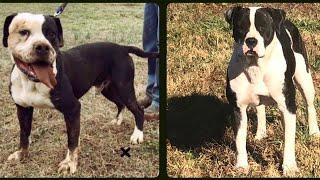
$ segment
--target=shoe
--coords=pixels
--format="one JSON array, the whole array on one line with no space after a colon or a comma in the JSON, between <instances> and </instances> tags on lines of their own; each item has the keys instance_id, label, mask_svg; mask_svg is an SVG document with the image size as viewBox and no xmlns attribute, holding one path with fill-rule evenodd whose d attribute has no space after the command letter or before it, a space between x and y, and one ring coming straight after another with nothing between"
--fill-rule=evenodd
<instances>
[{"instance_id":1,"label":"shoe","mask_svg":"<svg viewBox=\"0 0 320 180\"><path fill-rule=\"evenodd\" d=\"M143 109L149 107L150 106L152 102L152 98L147 95L142 99L138 100L138 105L142 107Z\"/></svg>"},{"instance_id":2,"label":"shoe","mask_svg":"<svg viewBox=\"0 0 320 180\"><path fill-rule=\"evenodd\" d=\"M159 107L157 107L153 105L149 106L148 108L144 109L144 114L145 120L159 120Z\"/></svg>"}]
</instances>

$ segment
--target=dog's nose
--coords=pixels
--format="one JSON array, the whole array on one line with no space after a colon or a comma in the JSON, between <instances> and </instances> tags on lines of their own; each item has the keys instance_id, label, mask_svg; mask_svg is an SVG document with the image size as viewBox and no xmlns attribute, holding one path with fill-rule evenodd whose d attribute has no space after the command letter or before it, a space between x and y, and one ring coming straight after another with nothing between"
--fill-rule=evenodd
<instances>
[{"instance_id":1,"label":"dog's nose","mask_svg":"<svg viewBox=\"0 0 320 180\"><path fill-rule=\"evenodd\" d=\"M35 51L38 56L44 56L48 55L49 51L49 46L45 44L37 44L39 45L35 45Z\"/></svg>"},{"instance_id":2,"label":"dog's nose","mask_svg":"<svg viewBox=\"0 0 320 180\"><path fill-rule=\"evenodd\" d=\"M245 42L249 49L253 49L257 44L257 42L258 42L256 38L247 38L245 41Z\"/></svg>"}]
</instances>

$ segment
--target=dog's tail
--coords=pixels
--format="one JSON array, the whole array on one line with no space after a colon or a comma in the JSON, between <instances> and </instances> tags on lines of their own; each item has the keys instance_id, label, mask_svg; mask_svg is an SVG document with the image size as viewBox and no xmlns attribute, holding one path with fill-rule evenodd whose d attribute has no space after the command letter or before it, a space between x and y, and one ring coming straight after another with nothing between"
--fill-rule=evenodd
<instances>
[{"instance_id":1,"label":"dog's tail","mask_svg":"<svg viewBox=\"0 0 320 180\"><path fill-rule=\"evenodd\" d=\"M159 53L157 52L146 52L139 48L132 46L124 46L126 49L127 47L128 53L131 53L143 58L159 58Z\"/></svg>"}]
</instances>

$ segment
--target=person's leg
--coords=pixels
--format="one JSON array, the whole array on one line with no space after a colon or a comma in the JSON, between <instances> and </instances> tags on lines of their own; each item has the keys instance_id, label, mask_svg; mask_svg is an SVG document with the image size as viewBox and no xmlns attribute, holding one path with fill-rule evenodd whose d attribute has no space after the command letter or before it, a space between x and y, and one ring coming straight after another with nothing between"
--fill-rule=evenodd
<instances>
[{"instance_id":1,"label":"person's leg","mask_svg":"<svg viewBox=\"0 0 320 180\"><path fill-rule=\"evenodd\" d=\"M146 109L145 110L145 118L147 119L158 118L159 110L159 58L156 59L155 75L154 84L152 90L152 101L151 106L150 106ZM159 8L156 4L157 10L156 8L157 12L157 40L156 42L158 50L159 48Z\"/></svg>"},{"instance_id":2,"label":"person's leg","mask_svg":"<svg viewBox=\"0 0 320 180\"><path fill-rule=\"evenodd\" d=\"M157 31L158 33L158 8L157 4L153 3L146 3L144 9L144 15L143 36L143 47L144 51L149 52L158 52L158 36ZM156 59L152 58L154 59L149 58L148 61L148 79L146 91L146 97L143 99L139 101L139 104L145 107L147 107L151 104L153 96L153 91L155 80L156 63Z\"/></svg>"},{"instance_id":3,"label":"person's leg","mask_svg":"<svg viewBox=\"0 0 320 180\"><path fill-rule=\"evenodd\" d=\"M156 59L156 70L155 81L152 94L152 102L151 106L155 106L158 110L159 108L159 59Z\"/></svg>"},{"instance_id":4,"label":"person's leg","mask_svg":"<svg viewBox=\"0 0 320 180\"><path fill-rule=\"evenodd\" d=\"M155 81L153 89L153 97L152 104L158 108L159 110L159 58L156 59L155 77ZM160 21L160 10L158 5L157 8L157 19L158 17L157 26L157 48L159 52L160 47L159 46L159 37L160 33L159 31Z\"/></svg>"}]
</instances>

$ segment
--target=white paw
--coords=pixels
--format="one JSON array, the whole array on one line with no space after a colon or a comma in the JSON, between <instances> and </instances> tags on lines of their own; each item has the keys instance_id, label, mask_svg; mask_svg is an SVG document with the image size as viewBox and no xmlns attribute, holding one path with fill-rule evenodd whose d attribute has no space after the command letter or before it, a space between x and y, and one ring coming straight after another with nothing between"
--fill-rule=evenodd
<instances>
[{"instance_id":1,"label":"white paw","mask_svg":"<svg viewBox=\"0 0 320 180\"><path fill-rule=\"evenodd\" d=\"M296 173L299 172L299 168L297 166L295 162L292 163L288 164L290 163L284 164L282 165L283 171L283 175L286 176L295 176Z\"/></svg>"},{"instance_id":2,"label":"white paw","mask_svg":"<svg viewBox=\"0 0 320 180\"><path fill-rule=\"evenodd\" d=\"M118 119L117 124L117 125L121 125L122 121L119 121Z\"/></svg>"},{"instance_id":3,"label":"white paw","mask_svg":"<svg viewBox=\"0 0 320 180\"><path fill-rule=\"evenodd\" d=\"M19 150L15 152L10 155L9 156L7 160L10 161L18 161L22 159L28 155L28 152L26 151Z\"/></svg>"},{"instance_id":4,"label":"white paw","mask_svg":"<svg viewBox=\"0 0 320 180\"><path fill-rule=\"evenodd\" d=\"M77 168L77 158L78 160L77 155L78 157L77 152L77 150L76 150L72 153L70 155L70 153L69 149L66 157L63 161L59 163L59 167L58 171L59 173L62 172L67 172L69 169L71 174L75 173L75 172Z\"/></svg>"},{"instance_id":5,"label":"white paw","mask_svg":"<svg viewBox=\"0 0 320 180\"><path fill-rule=\"evenodd\" d=\"M17 151L9 155L8 160L9 161L16 161L21 160L22 157L20 149L19 151Z\"/></svg>"},{"instance_id":6,"label":"white paw","mask_svg":"<svg viewBox=\"0 0 320 180\"><path fill-rule=\"evenodd\" d=\"M111 123L113 125L118 124L116 125L121 125L121 124L123 120L122 112L121 114L120 112L119 116L112 120Z\"/></svg>"},{"instance_id":7,"label":"white paw","mask_svg":"<svg viewBox=\"0 0 320 180\"><path fill-rule=\"evenodd\" d=\"M70 159L68 160L67 159L63 160L62 162L60 162L58 171L59 173L64 171L68 171L70 168L70 173L72 174L76 171L77 163L76 161L71 161Z\"/></svg>"},{"instance_id":8,"label":"white paw","mask_svg":"<svg viewBox=\"0 0 320 180\"><path fill-rule=\"evenodd\" d=\"M249 173L249 166L247 162L241 162L243 163L237 162L236 167L235 165L236 170L242 172L242 173L247 174Z\"/></svg>"},{"instance_id":9,"label":"white paw","mask_svg":"<svg viewBox=\"0 0 320 180\"><path fill-rule=\"evenodd\" d=\"M312 129L314 130L309 130L309 135L312 136L316 137L320 137L320 133L319 129Z\"/></svg>"},{"instance_id":10,"label":"white paw","mask_svg":"<svg viewBox=\"0 0 320 180\"><path fill-rule=\"evenodd\" d=\"M263 132L259 132L255 135L254 139L257 140L261 140L266 137L267 137L267 133L265 131Z\"/></svg>"},{"instance_id":11,"label":"white paw","mask_svg":"<svg viewBox=\"0 0 320 180\"><path fill-rule=\"evenodd\" d=\"M112 125L116 124L118 120L116 118L112 120L111 123Z\"/></svg>"},{"instance_id":12,"label":"white paw","mask_svg":"<svg viewBox=\"0 0 320 180\"><path fill-rule=\"evenodd\" d=\"M143 131L140 131L136 126L133 133L131 136L130 141L132 144L136 144L144 142L143 141Z\"/></svg>"},{"instance_id":13,"label":"white paw","mask_svg":"<svg viewBox=\"0 0 320 180\"><path fill-rule=\"evenodd\" d=\"M121 124L123 120L123 118L122 113L120 113L117 119L117 125L121 125Z\"/></svg>"}]
</instances>

